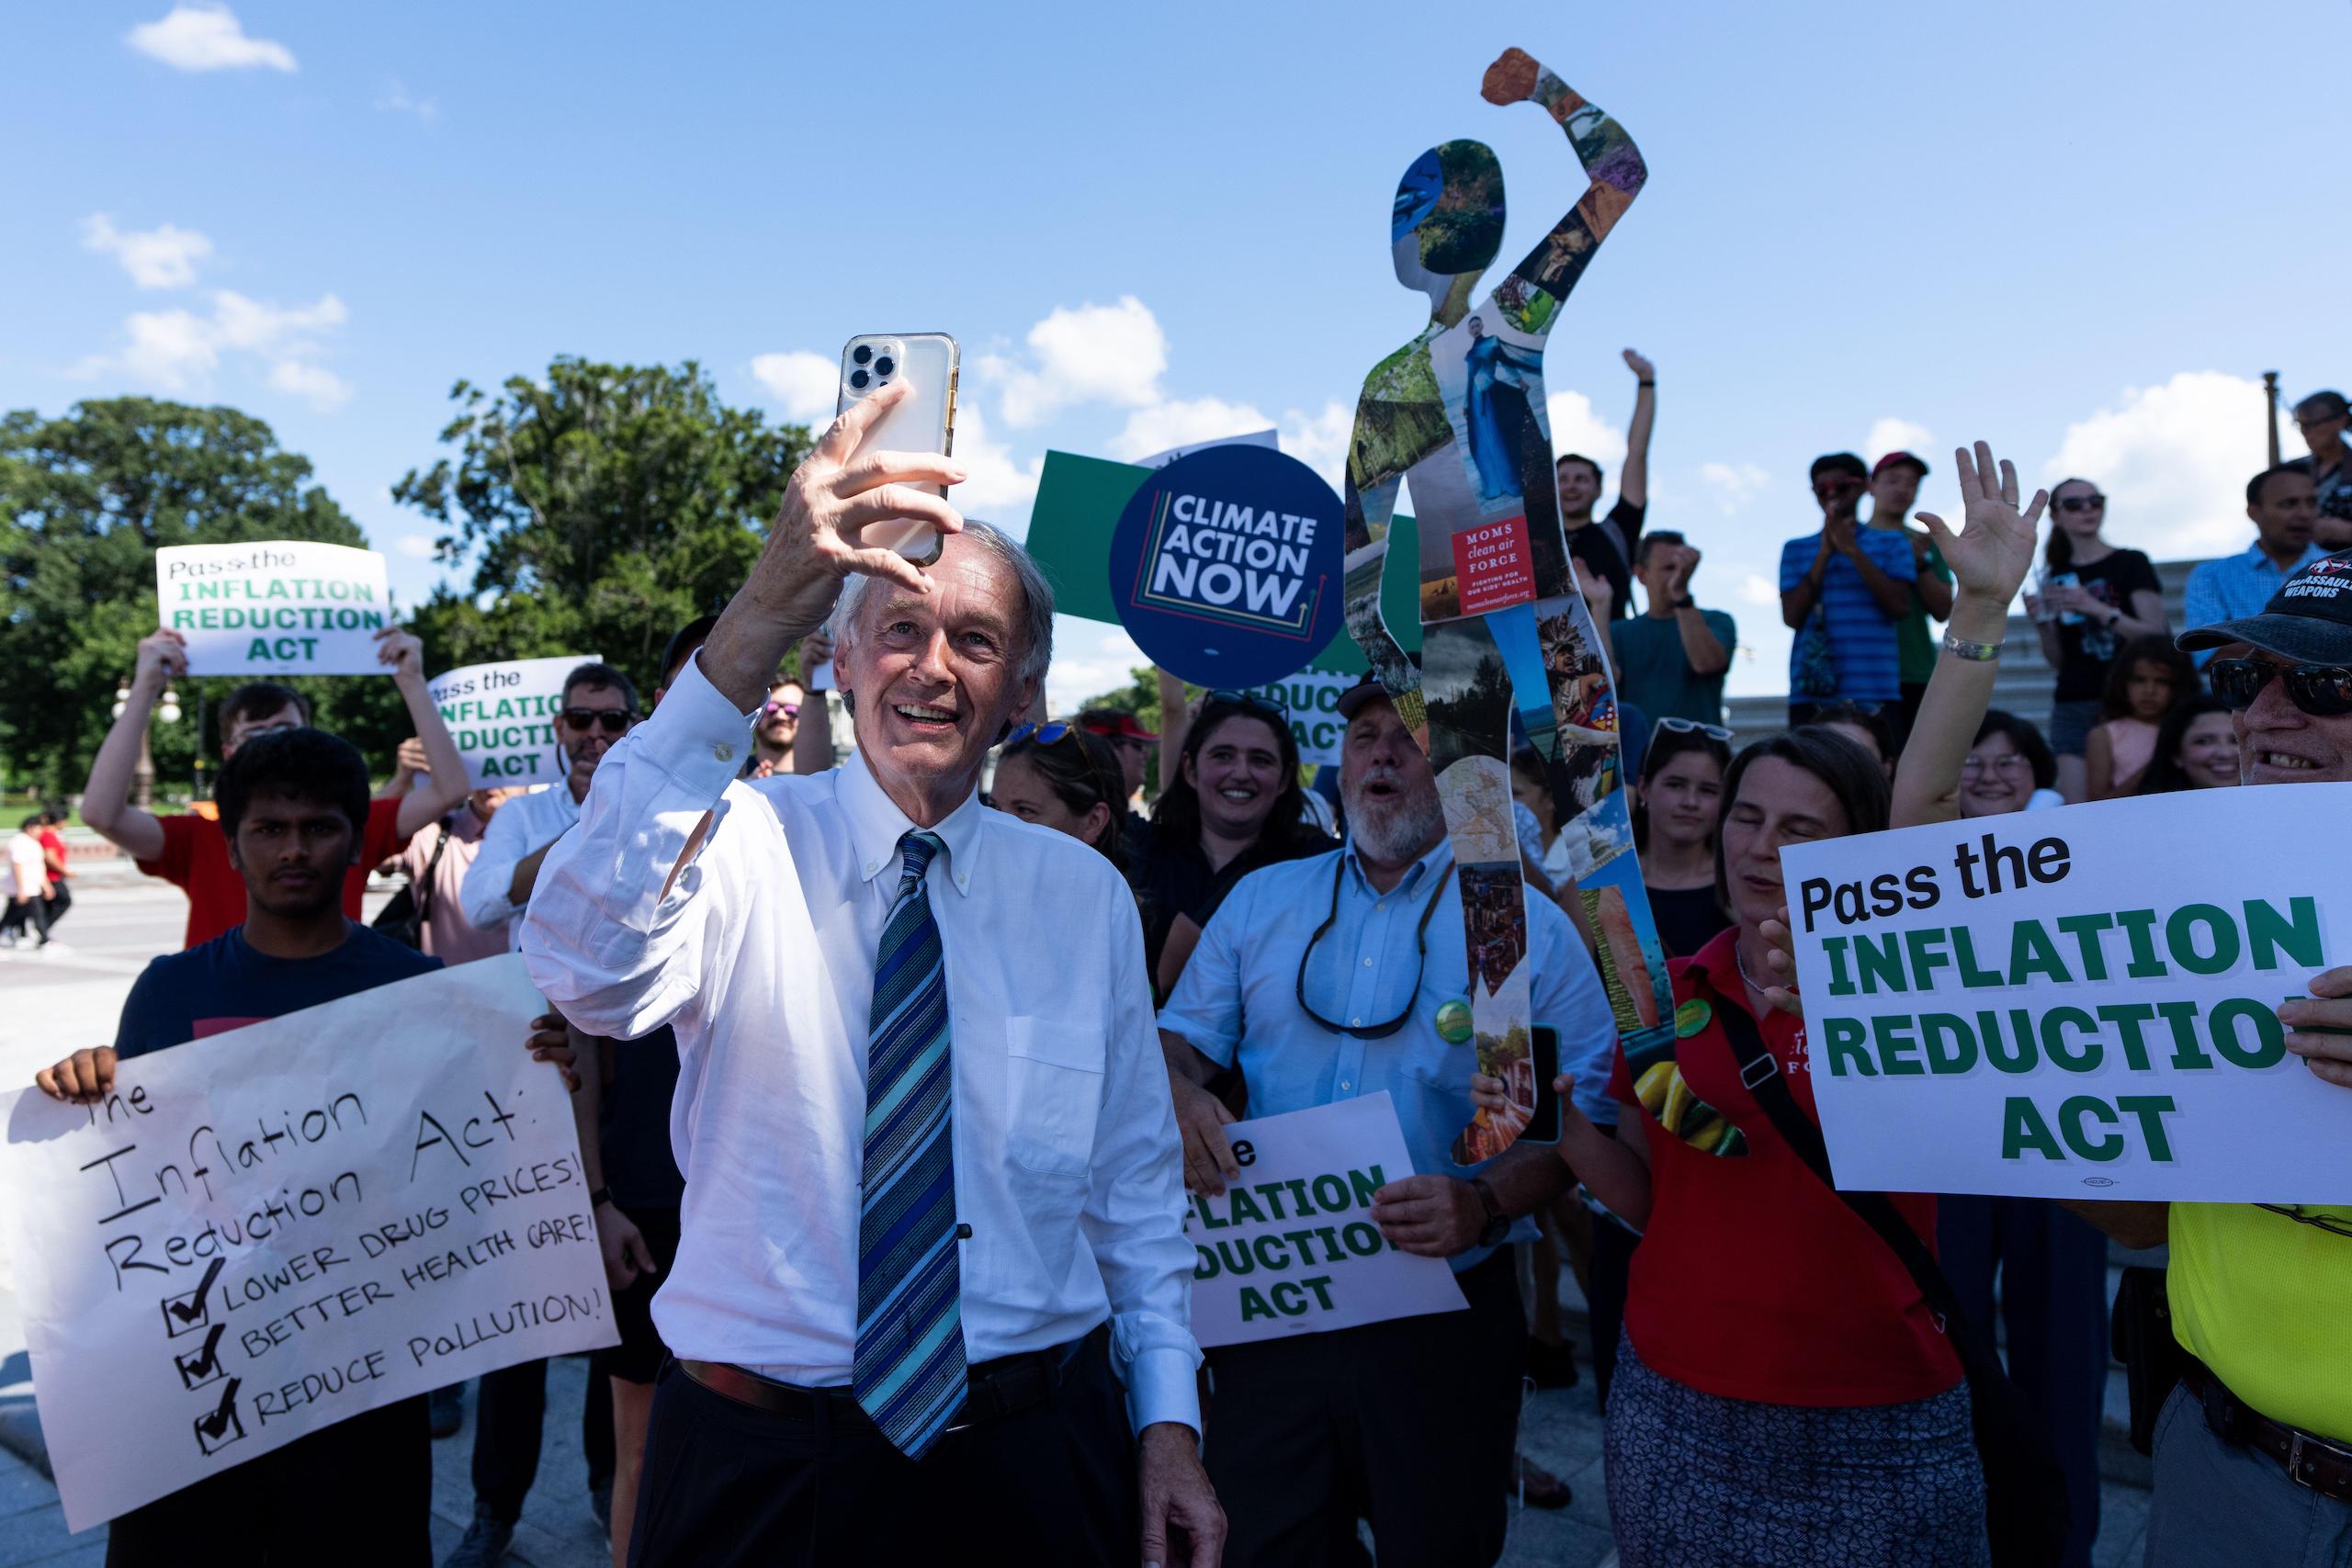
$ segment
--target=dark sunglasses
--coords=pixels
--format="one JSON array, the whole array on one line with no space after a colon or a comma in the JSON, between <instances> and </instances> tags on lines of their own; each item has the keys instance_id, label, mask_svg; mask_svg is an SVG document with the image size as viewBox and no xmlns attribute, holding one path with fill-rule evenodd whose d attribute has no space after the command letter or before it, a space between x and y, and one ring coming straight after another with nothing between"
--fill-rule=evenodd
<instances>
[{"instance_id":1,"label":"dark sunglasses","mask_svg":"<svg viewBox=\"0 0 2352 1568\"><path fill-rule=\"evenodd\" d=\"M2233 710L2243 711L2251 707L2273 677L2281 679L2290 700L2303 714L2316 717L2333 717L2352 714L2352 668L2340 665L2301 664L2282 666L2253 659L2215 659L2208 662L2207 671L2212 692Z\"/></svg>"},{"instance_id":2,"label":"dark sunglasses","mask_svg":"<svg viewBox=\"0 0 2352 1568\"><path fill-rule=\"evenodd\" d=\"M1274 716L1287 721L1287 708L1279 701L1267 698L1257 694L1230 688L1210 690L1204 695L1204 709L1211 703L1220 703Z\"/></svg>"},{"instance_id":3,"label":"dark sunglasses","mask_svg":"<svg viewBox=\"0 0 2352 1568\"><path fill-rule=\"evenodd\" d=\"M2103 509L2108 500L2103 494L2094 493L2087 496L2070 496L2061 499L2056 504L2060 511L2072 513L2096 509Z\"/></svg>"},{"instance_id":4,"label":"dark sunglasses","mask_svg":"<svg viewBox=\"0 0 2352 1568\"><path fill-rule=\"evenodd\" d=\"M1717 725L1690 720L1674 716L1662 716L1655 721L1656 728L1676 733L1697 732L1720 741L1728 743L1735 734L1730 728Z\"/></svg>"},{"instance_id":5,"label":"dark sunglasses","mask_svg":"<svg viewBox=\"0 0 2352 1568\"><path fill-rule=\"evenodd\" d=\"M627 731L635 717L629 709L568 707L561 711L561 716L566 725L576 731L585 731L596 727L607 735L617 736Z\"/></svg>"},{"instance_id":6,"label":"dark sunglasses","mask_svg":"<svg viewBox=\"0 0 2352 1568\"><path fill-rule=\"evenodd\" d=\"M1004 744L1008 745L1017 744L1033 738L1041 745L1049 746L1057 743L1077 730L1077 726L1065 720L1044 724L1025 723L1017 728L1008 736Z\"/></svg>"}]
</instances>

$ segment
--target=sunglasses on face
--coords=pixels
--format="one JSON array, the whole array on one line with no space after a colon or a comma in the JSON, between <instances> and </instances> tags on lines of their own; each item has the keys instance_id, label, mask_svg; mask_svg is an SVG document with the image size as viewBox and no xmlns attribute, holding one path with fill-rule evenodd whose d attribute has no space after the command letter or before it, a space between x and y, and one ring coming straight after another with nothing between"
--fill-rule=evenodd
<instances>
[{"instance_id":1,"label":"sunglasses on face","mask_svg":"<svg viewBox=\"0 0 2352 1568\"><path fill-rule=\"evenodd\" d=\"M617 736L627 731L633 718L629 709L569 707L562 710L560 716L567 726L576 731L585 732L593 728L600 728L605 735Z\"/></svg>"},{"instance_id":2,"label":"sunglasses on face","mask_svg":"<svg viewBox=\"0 0 2352 1568\"><path fill-rule=\"evenodd\" d=\"M2070 513L2075 513L2091 510L2103 510L2107 498L2102 494L2094 493L2086 496L2069 496L2062 499L2056 503L2059 510Z\"/></svg>"},{"instance_id":3,"label":"sunglasses on face","mask_svg":"<svg viewBox=\"0 0 2352 1568\"><path fill-rule=\"evenodd\" d=\"M2234 711L2249 709L2273 677L2279 678L2293 706L2311 717L2333 717L2352 714L2352 666L2305 664L2283 666L2250 659L2214 659L2206 665L2212 692Z\"/></svg>"},{"instance_id":4,"label":"sunglasses on face","mask_svg":"<svg viewBox=\"0 0 2352 1568\"><path fill-rule=\"evenodd\" d=\"M797 719L800 712L799 703L781 702L770 702L764 705L763 712L772 715L777 715L789 719Z\"/></svg>"},{"instance_id":5,"label":"sunglasses on face","mask_svg":"<svg viewBox=\"0 0 2352 1568\"><path fill-rule=\"evenodd\" d=\"M2300 428L2308 429L2315 426L2346 420L2352 416L2342 411L2296 416L2294 422Z\"/></svg>"},{"instance_id":6,"label":"sunglasses on face","mask_svg":"<svg viewBox=\"0 0 2352 1568\"><path fill-rule=\"evenodd\" d=\"M1696 721L1672 716L1664 716L1655 720L1657 728L1675 733L1697 732L1720 741L1728 742L1732 739L1734 731L1722 726Z\"/></svg>"}]
</instances>

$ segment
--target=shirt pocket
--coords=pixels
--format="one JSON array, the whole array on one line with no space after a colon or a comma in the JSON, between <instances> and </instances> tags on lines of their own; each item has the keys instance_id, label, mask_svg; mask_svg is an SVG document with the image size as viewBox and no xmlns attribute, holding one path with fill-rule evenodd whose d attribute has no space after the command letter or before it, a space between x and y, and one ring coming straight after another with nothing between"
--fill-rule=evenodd
<instances>
[{"instance_id":1,"label":"shirt pocket","mask_svg":"<svg viewBox=\"0 0 2352 1568\"><path fill-rule=\"evenodd\" d=\"M1038 1174L1083 1177L1090 1169L1105 1081L1105 1044L1100 1034L1033 1015L1007 1018L1009 1111L1006 1151L1013 1163Z\"/></svg>"}]
</instances>

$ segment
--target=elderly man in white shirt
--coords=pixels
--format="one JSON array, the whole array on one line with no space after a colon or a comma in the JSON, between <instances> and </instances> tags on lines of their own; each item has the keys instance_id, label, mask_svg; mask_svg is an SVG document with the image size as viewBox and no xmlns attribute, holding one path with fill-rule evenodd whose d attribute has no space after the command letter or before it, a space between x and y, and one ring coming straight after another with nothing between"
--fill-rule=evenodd
<instances>
[{"instance_id":1,"label":"elderly man in white shirt","mask_svg":"<svg viewBox=\"0 0 2352 1568\"><path fill-rule=\"evenodd\" d=\"M984 756L1038 691L1050 656L1051 592L1020 547L927 490L964 478L948 457L860 449L895 388L845 412L793 477L761 560L654 715L606 756L575 829L546 856L522 941L535 980L580 1029L631 1039L673 1023L682 1060L672 1133L686 1178L679 1256L652 1311L675 1360L656 1392L632 1556L641 1564L830 1563L1002 1551L1034 1562L1166 1562L1173 1529L1188 1534L1195 1568L1216 1562L1225 1524L1200 1462L1180 1145L1156 1037L1136 905L1113 868L1083 844L983 807L976 791ZM782 654L833 615L838 683L856 719L856 752L830 774L739 780L752 720ZM863 539L867 527L918 521L944 535L941 558L924 570Z\"/></svg>"}]
</instances>

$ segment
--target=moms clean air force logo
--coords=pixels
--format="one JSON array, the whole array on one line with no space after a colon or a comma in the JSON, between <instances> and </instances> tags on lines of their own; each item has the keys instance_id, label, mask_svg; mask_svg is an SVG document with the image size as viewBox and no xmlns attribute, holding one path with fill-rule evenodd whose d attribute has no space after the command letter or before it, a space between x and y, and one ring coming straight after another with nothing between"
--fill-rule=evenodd
<instances>
[{"instance_id":1,"label":"moms clean air force logo","mask_svg":"<svg viewBox=\"0 0 2352 1568\"><path fill-rule=\"evenodd\" d=\"M1212 687L1243 687L1277 681L1303 668L1338 632L1341 614L1342 522L1340 498L1314 470L1294 457L1260 446L1218 446L1183 457L1155 473L1131 498L1122 513L1109 554L1110 584L1120 620L1152 661L1190 682Z\"/></svg>"}]
</instances>

